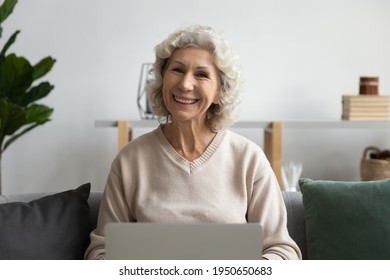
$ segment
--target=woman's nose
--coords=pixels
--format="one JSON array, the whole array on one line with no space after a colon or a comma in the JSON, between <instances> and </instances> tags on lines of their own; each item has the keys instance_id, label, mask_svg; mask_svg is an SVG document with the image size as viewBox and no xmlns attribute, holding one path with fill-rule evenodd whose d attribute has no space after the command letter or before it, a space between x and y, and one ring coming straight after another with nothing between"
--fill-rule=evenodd
<instances>
[{"instance_id":1,"label":"woman's nose","mask_svg":"<svg viewBox=\"0 0 390 280\"><path fill-rule=\"evenodd\" d=\"M192 74L188 73L186 73L181 77L180 84L180 88L184 91L192 91L194 87L195 80Z\"/></svg>"}]
</instances>

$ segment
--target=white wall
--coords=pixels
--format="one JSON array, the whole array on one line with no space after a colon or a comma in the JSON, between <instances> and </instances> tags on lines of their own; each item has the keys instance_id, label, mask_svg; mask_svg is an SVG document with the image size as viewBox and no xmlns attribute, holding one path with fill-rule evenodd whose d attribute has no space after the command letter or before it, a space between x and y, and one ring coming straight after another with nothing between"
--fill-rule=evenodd
<instances>
[{"instance_id":1,"label":"white wall","mask_svg":"<svg viewBox=\"0 0 390 280\"><path fill-rule=\"evenodd\" d=\"M18 193L40 191L56 191L72 188L85 182L91 182L94 190L102 190L111 163L116 153L116 129L94 127L94 120L138 119L139 115L135 101L141 63L154 60L153 47L178 27L196 23L208 24L223 32L240 55L246 86L240 116L240 120L339 120L341 112L341 94L358 94L359 76L375 75L380 77L380 94L390 94L390 1L384 0L294 0L263 1L259 0L203 0L193 1L171 0L118 0L112 1L94 0L20 0L11 16L4 24L4 31L0 47L14 30L21 29L21 33L11 50L35 63L46 55L53 55L58 60L47 79L55 85L54 91L41 102L55 108L52 121L26 135L11 146L3 155L3 193ZM284 131L284 161L298 160L304 163L303 176L314 178L352 180L359 180L359 163L364 147L371 144L390 149L389 132L377 130L354 130L350 131L330 130ZM262 146L262 132L245 130L239 131Z\"/></svg>"}]
</instances>

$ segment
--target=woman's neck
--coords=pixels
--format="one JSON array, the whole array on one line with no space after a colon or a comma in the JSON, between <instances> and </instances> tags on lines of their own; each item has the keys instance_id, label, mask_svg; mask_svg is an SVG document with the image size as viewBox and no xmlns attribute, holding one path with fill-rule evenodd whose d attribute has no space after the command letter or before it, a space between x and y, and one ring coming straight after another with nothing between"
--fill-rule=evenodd
<instances>
[{"instance_id":1,"label":"woman's neck","mask_svg":"<svg viewBox=\"0 0 390 280\"><path fill-rule=\"evenodd\" d=\"M216 134L216 133L212 131L208 127L204 125L190 124L181 124L173 122L162 127L165 136L171 145L176 151L178 154L189 161L192 161L200 157L204 152L212 141Z\"/></svg>"}]
</instances>

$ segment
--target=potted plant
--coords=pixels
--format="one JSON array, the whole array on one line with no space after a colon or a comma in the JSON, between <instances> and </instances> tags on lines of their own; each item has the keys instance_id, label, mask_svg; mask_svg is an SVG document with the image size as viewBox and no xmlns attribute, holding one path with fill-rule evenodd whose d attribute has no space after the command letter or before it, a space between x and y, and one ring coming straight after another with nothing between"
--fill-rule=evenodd
<instances>
[{"instance_id":1,"label":"potted plant","mask_svg":"<svg viewBox=\"0 0 390 280\"><path fill-rule=\"evenodd\" d=\"M3 46L0 52L0 194L2 193L1 182L1 159L4 151L17 139L29 131L49 121L54 109L36 102L46 96L51 92L54 86L47 82L33 83L48 73L52 68L56 60L49 56L44 58L33 66L26 58L17 55L13 53L7 54L10 47L15 41L17 36L20 32L18 29L9 38ZM12 12L18 0L5 0L0 7L0 39L2 35L2 23Z\"/></svg>"}]
</instances>

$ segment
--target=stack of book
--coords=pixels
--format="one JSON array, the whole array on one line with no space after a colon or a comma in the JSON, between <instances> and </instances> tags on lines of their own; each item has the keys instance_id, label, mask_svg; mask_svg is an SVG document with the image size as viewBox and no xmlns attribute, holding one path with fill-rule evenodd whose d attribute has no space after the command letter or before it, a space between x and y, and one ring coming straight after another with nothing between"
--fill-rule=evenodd
<instances>
[{"instance_id":1,"label":"stack of book","mask_svg":"<svg viewBox=\"0 0 390 280\"><path fill-rule=\"evenodd\" d=\"M342 120L347 120L366 121L370 120L375 121L388 121L390 116L389 111L389 96L381 95L343 95L342 98Z\"/></svg>"}]
</instances>

